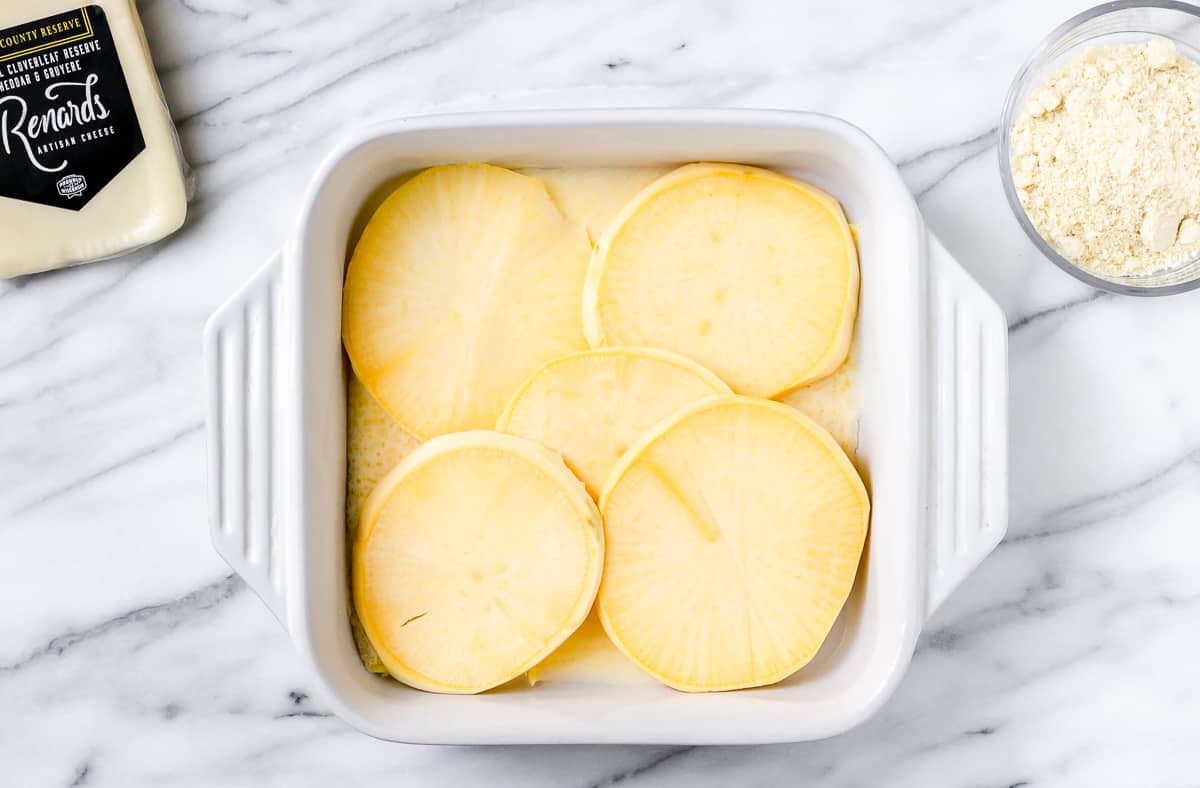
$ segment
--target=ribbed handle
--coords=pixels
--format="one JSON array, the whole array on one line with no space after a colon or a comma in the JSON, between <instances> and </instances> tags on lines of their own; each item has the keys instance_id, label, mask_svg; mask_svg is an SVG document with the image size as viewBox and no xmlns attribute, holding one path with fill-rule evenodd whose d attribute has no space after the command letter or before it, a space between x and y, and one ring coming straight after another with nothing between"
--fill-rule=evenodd
<instances>
[{"instance_id":1,"label":"ribbed handle","mask_svg":"<svg viewBox=\"0 0 1200 788\"><path fill-rule=\"evenodd\" d=\"M930 401L930 463L927 488L928 556L927 614L931 614L1000 542L1007 529L1007 322L1001 309L952 257L932 234L927 235L929 282L928 290L930 323L927 348L931 362Z\"/></svg>"},{"instance_id":2,"label":"ribbed handle","mask_svg":"<svg viewBox=\"0 0 1200 788\"><path fill-rule=\"evenodd\" d=\"M281 446L281 423L278 400L281 361L276 343L281 330L280 255L274 257L232 298L213 314L205 327L204 354L207 378L207 428L209 459L210 522L213 545L231 567L259 595L280 622L286 624L278 480L275 473Z\"/></svg>"}]
</instances>

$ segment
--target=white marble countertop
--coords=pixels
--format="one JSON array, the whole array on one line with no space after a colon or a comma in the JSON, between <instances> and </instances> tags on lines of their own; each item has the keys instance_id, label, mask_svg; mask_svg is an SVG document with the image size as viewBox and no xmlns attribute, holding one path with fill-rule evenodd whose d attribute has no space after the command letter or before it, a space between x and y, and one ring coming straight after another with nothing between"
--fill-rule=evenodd
<instances>
[{"instance_id":1,"label":"white marble countertop","mask_svg":"<svg viewBox=\"0 0 1200 788\"><path fill-rule=\"evenodd\" d=\"M577 4L504 0L390 2L351 0L145 0L141 5L157 64L199 187L186 228L167 243L124 259L0 284L0 783L16 786L559 785L1104 786L1186 785L1200 783L1200 372L1200 294L1153 301L1098 295L1065 276L1038 255L1005 206L997 173L995 134L1003 93L1020 62L1049 28L1089 4L1084 0L749 3L674 0ZM202 322L278 246L293 222L300 190L340 129L357 118L471 108L600 106L701 105L811 109L844 116L873 134L899 163L935 233L1008 311L1011 342L1011 522L1009 538L930 621L901 689L872 721L845 736L819 743L745 748L596 747L442 748L386 744L360 735L326 712L280 627L211 550L207 536L200 339Z\"/></svg>"}]
</instances>

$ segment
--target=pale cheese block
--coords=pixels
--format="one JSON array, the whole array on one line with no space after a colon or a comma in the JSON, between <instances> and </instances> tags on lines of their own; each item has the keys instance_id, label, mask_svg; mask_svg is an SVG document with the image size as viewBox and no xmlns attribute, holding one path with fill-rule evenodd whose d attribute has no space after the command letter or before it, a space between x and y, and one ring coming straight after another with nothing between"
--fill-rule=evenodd
<instances>
[{"instance_id":1,"label":"pale cheese block","mask_svg":"<svg viewBox=\"0 0 1200 788\"><path fill-rule=\"evenodd\" d=\"M0 114L10 146L0 145L0 175L9 183L0 185L0 227L20 232L5 232L0 247L0 279L121 254L164 238L184 224L187 196L184 169L169 112L165 104L133 0L3 0L0 9L0 47ZM145 147L137 153L102 155L115 140L130 141L139 128ZM50 190L38 198L17 182L33 180ZM127 86L131 112L115 97L121 92L120 79ZM46 129L45 112L54 113L53 127ZM31 201L30 197L57 201L57 205ZM53 88L53 100L44 93Z\"/></svg>"}]
</instances>

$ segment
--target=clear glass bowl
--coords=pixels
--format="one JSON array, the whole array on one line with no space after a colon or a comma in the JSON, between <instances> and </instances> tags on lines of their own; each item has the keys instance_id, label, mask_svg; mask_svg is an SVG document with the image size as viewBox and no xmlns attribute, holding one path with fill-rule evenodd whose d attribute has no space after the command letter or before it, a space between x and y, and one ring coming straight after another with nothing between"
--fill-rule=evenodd
<instances>
[{"instance_id":1,"label":"clear glass bowl","mask_svg":"<svg viewBox=\"0 0 1200 788\"><path fill-rule=\"evenodd\" d=\"M1010 206L1023 229L1042 253L1060 268L1095 288L1128 295L1151 296L1170 295L1200 287L1200 256L1169 269L1141 276L1111 276L1084 269L1064 257L1049 244L1032 224L1018 198L1011 170L1011 132L1016 119L1031 94L1039 89L1046 79L1090 47L1144 42L1155 35L1174 40L1181 55L1200 62L1200 7L1172 0L1119 0L1097 6L1066 21L1044 39L1019 71L1007 95L1000 124L999 159L1004 192Z\"/></svg>"}]
</instances>

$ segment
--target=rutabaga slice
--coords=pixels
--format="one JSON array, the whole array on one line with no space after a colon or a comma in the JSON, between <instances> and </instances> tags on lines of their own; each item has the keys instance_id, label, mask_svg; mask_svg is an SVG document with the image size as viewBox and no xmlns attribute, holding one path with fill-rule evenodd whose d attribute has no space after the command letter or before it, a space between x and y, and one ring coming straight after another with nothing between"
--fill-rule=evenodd
<instances>
[{"instance_id":1,"label":"rutabaga slice","mask_svg":"<svg viewBox=\"0 0 1200 788\"><path fill-rule=\"evenodd\" d=\"M679 168L644 188L608 227L593 256L584 293L584 324L590 345L654 346L687 355L715 372L737 392L770 398L833 372L847 356L857 307L859 272L855 244L841 206L833 197L810 185L763 169L731 164L692 164Z\"/></svg>"},{"instance_id":2,"label":"rutabaga slice","mask_svg":"<svg viewBox=\"0 0 1200 788\"><path fill-rule=\"evenodd\" d=\"M687 407L647 433L616 465L601 497L606 537L606 565L597 604L602 624L617 647L649 673L670 687L689 692L729 690L773 684L796 672L817 653L851 591L867 531L869 502L865 486L844 453L826 432L803 414L776 402L736 396L715 396Z\"/></svg>"},{"instance_id":3,"label":"rutabaga slice","mask_svg":"<svg viewBox=\"0 0 1200 788\"><path fill-rule=\"evenodd\" d=\"M579 301L591 247L585 230L564 218L540 181L488 164L435 166L408 180L381 204L366 226L349 262L343 297L343 340L355 372L384 408L411 433L421 439L467 429L493 427L510 393L528 376L555 357L586 348L579 313Z\"/></svg>"},{"instance_id":4,"label":"rutabaga slice","mask_svg":"<svg viewBox=\"0 0 1200 788\"><path fill-rule=\"evenodd\" d=\"M650 427L691 402L720 393L730 394L730 389L715 374L689 359L670 352L643 348L612 348L578 352L552 361L533 375L517 392L497 424L498 430L528 438L559 452L596 499L610 471L625 450Z\"/></svg>"},{"instance_id":5,"label":"rutabaga slice","mask_svg":"<svg viewBox=\"0 0 1200 788\"><path fill-rule=\"evenodd\" d=\"M603 528L594 502L557 454L526 439L490 431L470 431L431 439L411 454L378 484L365 504L352 552L353 601L365 632L390 674L407 685L434 692L465 694L481 692L504 683L531 669L582 624L595 597L603 563Z\"/></svg>"},{"instance_id":6,"label":"rutabaga slice","mask_svg":"<svg viewBox=\"0 0 1200 788\"><path fill-rule=\"evenodd\" d=\"M599 239L610 222L635 195L656 179L671 171L671 167L573 167L569 168L530 168L521 170L522 174L538 178L544 182L551 196L567 218L583 226L594 241Z\"/></svg>"}]
</instances>

